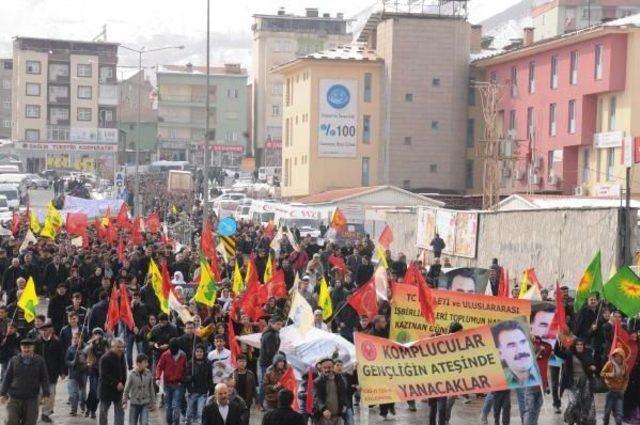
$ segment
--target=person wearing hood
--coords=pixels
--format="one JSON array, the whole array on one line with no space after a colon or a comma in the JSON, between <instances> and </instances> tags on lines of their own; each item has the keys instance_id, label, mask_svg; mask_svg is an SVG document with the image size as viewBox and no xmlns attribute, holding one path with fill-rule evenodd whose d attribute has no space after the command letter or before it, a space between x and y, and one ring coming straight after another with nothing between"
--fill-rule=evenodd
<instances>
[{"instance_id":1,"label":"person wearing hood","mask_svg":"<svg viewBox=\"0 0 640 425\"><path fill-rule=\"evenodd\" d=\"M277 399L277 395L282 386L279 381L287 370L288 366L284 355L280 354L275 354L272 365L267 370L263 382L264 391L267 410L278 408Z\"/></svg>"},{"instance_id":2,"label":"person wearing hood","mask_svg":"<svg viewBox=\"0 0 640 425\"><path fill-rule=\"evenodd\" d=\"M616 348L610 355L608 360L605 364L600 374L609 390L606 397L603 421L603 425L608 425L611 413L613 412L616 425L622 425L623 421L623 408L624 394L628 385L629 379L629 371L626 364L627 356L622 348Z\"/></svg>"},{"instance_id":3,"label":"person wearing hood","mask_svg":"<svg viewBox=\"0 0 640 425\"><path fill-rule=\"evenodd\" d=\"M162 377L166 405L165 415L167 425L179 425L180 419L181 404L184 397L184 384L186 373L187 359L185 353L180 348L180 344L177 338L172 338L169 342L169 349L162 353L158 362L155 373L156 377L156 383L159 387Z\"/></svg>"}]
</instances>

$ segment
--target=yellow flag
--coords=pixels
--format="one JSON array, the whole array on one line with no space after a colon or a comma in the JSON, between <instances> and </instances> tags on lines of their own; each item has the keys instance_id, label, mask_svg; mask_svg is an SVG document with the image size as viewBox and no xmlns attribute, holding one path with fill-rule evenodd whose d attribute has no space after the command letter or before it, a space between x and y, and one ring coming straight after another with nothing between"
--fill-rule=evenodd
<instances>
[{"instance_id":1,"label":"yellow flag","mask_svg":"<svg viewBox=\"0 0 640 425\"><path fill-rule=\"evenodd\" d=\"M18 306L24 310L24 317L27 322L32 322L35 318L36 312L36 308L39 302L35 289L35 285L32 277L30 277L27 282L25 288L22 293L18 301Z\"/></svg>"},{"instance_id":2,"label":"yellow flag","mask_svg":"<svg viewBox=\"0 0 640 425\"><path fill-rule=\"evenodd\" d=\"M322 277L320 284L318 298L318 305L322 310L323 321L328 319L333 315L333 310L331 298L327 283L324 277Z\"/></svg>"},{"instance_id":3,"label":"yellow flag","mask_svg":"<svg viewBox=\"0 0 640 425\"><path fill-rule=\"evenodd\" d=\"M385 269L388 269L389 267L388 263L385 256L382 245L378 244L376 250L377 256L379 260L379 264L383 265Z\"/></svg>"},{"instance_id":4,"label":"yellow flag","mask_svg":"<svg viewBox=\"0 0 640 425\"><path fill-rule=\"evenodd\" d=\"M523 270L522 281L521 279L520 289L518 297L519 299L523 299L527 294L530 285L528 279L528 274L526 269L524 272Z\"/></svg>"},{"instance_id":5,"label":"yellow flag","mask_svg":"<svg viewBox=\"0 0 640 425\"><path fill-rule=\"evenodd\" d=\"M57 208L53 205L53 201L50 201L47 205L46 214L46 218L50 220L51 224L55 226L56 227L61 227L63 224L63 219L61 214Z\"/></svg>"},{"instance_id":6,"label":"yellow flag","mask_svg":"<svg viewBox=\"0 0 640 425\"><path fill-rule=\"evenodd\" d=\"M237 261L236 259L235 266L233 276L233 282L232 289L233 293L237 296L239 294L244 290L245 286L245 284Z\"/></svg>"},{"instance_id":7,"label":"yellow flag","mask_svg":"<svg viewBox=\"0 0 640 425\"><path fill-rule=\"evenodd\" d=\"M41 230L40 235L40 236L49 238L50 239L55 239L56 235L56 229L52 222L52 220L48 215L45 219L44 225Z\"/></svg>"},{"instance_id":8,"label":"yellow flag","mask_svg":"<svg viewBox=\"0 0 640 425\"><path fill-rule=\"evenodd\" d=\"M272 277L273 272L272 269L272 259L271 254L269 254L266 266L265 265L264 280L262 280L266 283L270 281Z\"/></svg>"},{"instance_id":9,"label":"yellow flag","mask_svg":"<svg viewBox=\"0 0 640 425\"><path fill-rule=\"evenodd\" d=\"M178 214L178 210L175 204L172 204L171 211L173 215L177 215Z\"/></svg>"},{"instance_id":10,"label":"yellow flag","mask_svg":"<svg viewBox=\"0 0 640 425\"><path fill-rule=\"evenodd\" d=\"M31 231L35 234L39 234L41 230L41 226L38 220L37 216L34 211L30 211L29 216L30 214L30 227Z\"/></svg>"},{"instance_id":11,"label":"yellow flag","mask_svg":"<svg viewBox=\"0 0 640 425\"><path fill-rule=\"evenodd\" d=\"M159 269L157 265L152 258L149 263L148 276L152 285L152 287L159 301L160 307L162 312L169 314L170 309L169 308L167 300L165 300L162 290L162 274Z\"/></svg>"}]
</instances>

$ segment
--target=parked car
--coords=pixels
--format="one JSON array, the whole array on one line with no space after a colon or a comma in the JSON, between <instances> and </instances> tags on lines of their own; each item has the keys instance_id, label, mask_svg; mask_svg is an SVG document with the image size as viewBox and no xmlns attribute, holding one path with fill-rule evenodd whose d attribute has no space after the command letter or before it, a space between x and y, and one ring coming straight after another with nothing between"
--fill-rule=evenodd
<instances>
[{"instance_id":1,"label":"parked car","mask_svg":"<svg viewBox=\"0 0 640 425\"><path fill-rule=\"evenodd\" d=\"M27 186L28 188L33 189L48 189L49 187L49 180L46 179L35 174L27 174L26 176Z\"/></svg>"},{"instance_id":2,"label":"parked car","mask_svg":"<svg viewBox=\"0 0 640 425\"><path fill-rule=\"evenodd\" d=\"M10 210L7 200L6 196L2 195L0 195L0 224L4 225L12 220L13 216L13 214Z\"/></svg>"}]
</instances>

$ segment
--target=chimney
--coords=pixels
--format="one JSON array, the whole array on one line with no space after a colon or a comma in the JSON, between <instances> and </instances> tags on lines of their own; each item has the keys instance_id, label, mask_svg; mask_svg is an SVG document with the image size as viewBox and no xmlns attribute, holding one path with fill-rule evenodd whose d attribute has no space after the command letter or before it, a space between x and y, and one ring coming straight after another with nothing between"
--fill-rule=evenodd
<instances>
[{"instance_id":1,"label":"chimney","mask_svg":"<svg viewBox=\"0 0 640 425\"><path fill-rule=\"evenodd\" d=\"M533 44L534 40L534 28L532 27L525 27L523 30L523 46L525 47L530 45Z\"/></svg>"},{"instance_id":2,"label":"chimney","mask_svg":"<svg viewBox=\"0 0 640 425\"><path fill-rule=\"evenodd\" d=\"M470 33L470 49L471 53L479 53L482 49L482 25L472 25Z\"/></svg>"},{"instance_id":3,"label":"chimney","mask_svg":"<svg viewBox=\"0 0 640 425\"><path fill-rule=\"evenodd\" d=\"M193 64L189 62L189 63L186 64L186 72L191 73L193 72Z\"/></svg>"},{"instance_id":4,"label":"chimney","mask_svg":"<svg viewBox=\"0 0 640 425\"><path fill-rule=\"evenodd\" d=\"M285 9L284 7L280 7L277 12L277 15L280 16L284 16L285 14Z\"/></svg>"},{"instance_id":5,"label":"chimney","mask_svg":"<svg viewBox=\"0 0 640 425\"><path fill-rule=\"evenodd\" d=\"M340 13L342 12L338 13L337 12L336 17L338 19L344 19L344 13Z\"/></svg>"},{"instance_id":6,"label":"chimney","mask_svg":"<svg viewBox=\"0 0 640 425\"><path fill-rule=\"evenodd\" d=\"M306 17L316 17L316 19L319 15L318 9L316 8L307 8L305 9L306 13Z\"/></svg>"}]
</instances>

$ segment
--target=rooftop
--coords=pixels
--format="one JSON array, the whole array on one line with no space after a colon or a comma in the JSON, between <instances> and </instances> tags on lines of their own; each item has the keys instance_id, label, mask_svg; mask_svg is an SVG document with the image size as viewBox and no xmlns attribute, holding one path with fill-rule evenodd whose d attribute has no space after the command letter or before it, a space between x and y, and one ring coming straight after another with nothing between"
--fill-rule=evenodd
<instances>
[{"instance_id":1,"label":"rooftop","mask_svg":"<svg viewBox=\"0 0 640 425\"><path fill-rule=\"evenodd\" d=\"M275 66L272 70L282 71L283 69L288 68L292 65L307 60L322 60L345 61L383 62L383 59L378 57L375 50L366 48L363 44L340 45L335 48L309 54L308 55L296 58L282 64Z\"/></svg>"},{"instance_id":2,"label":"rooftop","mask_svg":"<svg viewBox=\"0 0 640 425\"><path fill-rule=\"evenodd\" d=\"M184 65L158 65L157 73L174 74L206 75L207 71L206 66L194 66L190 64ZM246 68L241 68L239 64L228 64L225 66L209 67L210 75L244 76L248 75Z\"/></svg>"},{"instance_id":3,"label":"rooftop","mask_svg":"<svg viewBox=\"0 0 640 425\"><path fill-rule=\"evenodd\" d=\"M624 201L620 198L589 197L577 196L549 195L537 195L515 194L504 199L498 203L498 210L527 209L562 209L585 208L616 208L624 205ZM630 204L632 208L640 208L640 201L632 200Z\"/></svg>"},{"instance_id":4,"label":"rooftop","mask_svg":"<svg viewBox=\"0 0 640 425\"><path fill-rule=\"evenodd\" d=\"M379 186L371 186L348 188L332 190L306 196L301 198L297 198L294 202L306 204L325 204L353 199L359 196L373 193L385 190L390 190L408 195L417 199L421 199L425 201L430 201L436 204L444 205L444 203L429 198L400 188L395 186L385 185Z\"/></svg>"}]
</instances>

